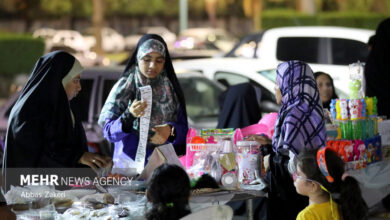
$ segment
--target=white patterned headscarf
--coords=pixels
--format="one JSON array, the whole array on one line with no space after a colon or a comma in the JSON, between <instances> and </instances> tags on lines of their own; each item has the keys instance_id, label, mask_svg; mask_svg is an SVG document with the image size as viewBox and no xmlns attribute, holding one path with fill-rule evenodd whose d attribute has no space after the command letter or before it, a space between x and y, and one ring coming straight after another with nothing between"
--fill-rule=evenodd
<instances>
[{"instance_id":1,"label":"white patterned headscarf","mask_svg":"<svg viewBox=\"0 0 390 220\"><path fill-rule=\"evenodd\" d=\"M155 39L150 39L146 41L145 41L138 50L137 55L137 61L140 62L143 57L150 53L155 52L159 53L160 54L165 57L165 48L163 44L159 41Z\"/></svg>"},{"instance_id":2,"label":"white patterned headscarf","mask_svg":"<svg viewBox=\"0 0 390 220\"><path fill-rule=\"evenodd\" d=\"M150 123L150 130L157 125L163 124L170 121L176 121L179 103L173 88L172 84L167 76L165 65L160 74L154 78L147 78L139 71L138 64L144 56L152 52L157 52L165 57L166 49L162 43L155 39L148 39L136 50L137 63L135 63L127 70L113 87L102 109L99 119L99 124L103 127L107 119L116 119L120 117L126 117L126 114L130 114L128 110L134 100L140 100L140 95L139 88L143 86L150 85L152 89L153 96L152 101L152 109ZM139 117L133 121L133 129L138 132L139 130ZM149 132L151 135L153 132Z\"/></svg>"}]
</instances>

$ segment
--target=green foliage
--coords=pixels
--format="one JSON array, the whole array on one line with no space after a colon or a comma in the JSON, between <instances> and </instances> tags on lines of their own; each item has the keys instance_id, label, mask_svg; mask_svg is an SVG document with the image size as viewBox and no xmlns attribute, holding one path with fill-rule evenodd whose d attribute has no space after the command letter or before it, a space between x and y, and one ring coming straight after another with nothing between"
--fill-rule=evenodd
<instances>
[{"instance_id":1,"label":"green foliage","mask_svg":"<svg viewBox=\"0 0 390 220\"><path fill-rule=\"evenodd\" d=\"M61 16L69 16L77 18L87 18L92 15L93 7L92 0L0 0L0 17L18 16L26 19L47 18L57 18ZM104 0L106 16L125 16L129 17L134 16L158 16L177 17L179 13L179 4L180 0ZM390 14L390 0L314 0L318 11L328 12L335 11L354 11L362 13L377 13ZM244 0L216 0L217 4L216 11L218 17L244 17L242 6ZM285 9L280 11L288 11L286 8L294 9L298 0L262 0L265 13L275 13L274 9L281 8ZM189 16L192 18L204 18L208 16L205 9L205 0L187 0ZM305 24L310 23L304 16L300 16L295 13L294 18L287 23L287 25ZM280 21L275 21L275 25L279 25ZM274 22L270 21L270 26L274 25ZM282 19L284 19L282 12Z\"/></svg>"},{"instance_id":2,"label":"green foliage","mask_svg":"<svg viewBox=\"0 0 390 220\"><path fill-rule=\"evenodd\" d=\"M117 15L124 16L157 16L161 15L169 17L175 17L178 15L179 1L177 0L113 0L105 0L106 5L105 12L107 16L113 16Z\"/></svg>"},{"instance_id":3,"label":"green foliage","mask_svg":"<svg viewBox=\"0 0 390 220\"><path fill-rule=\"evenodd\" d=\"M383 14L379 14L360 12L325 12L314 16L298 13L292 10L267 10L269 11L264 11L262 15L263 29L285 26L313 26L317 25L328 26L338 26L360 28L370 29L375 30L378 24L384 19L389 16Z\"/></svg>"},{"instance_id":4,"label":"green foliage","mask_svg":"<svg viewBox=\"0 0 390 220\"><path fill-rule=\"evenodd\" d=\"M188 9L189 17L191 18L195 17L197 18L202 17L206 17L207 15L205 8L205 4L204 0L188 0Z\"/></svg>"},{"instance_id":5,"label":"green foliage","mask_svg":"<svg viewBox=\"0 0 390 220\"><path fill-rule=\"evenodd\" d=\"M49 15L62 16L70 14L72 8L72 4L71 0L41 0L41 9Z\"/></svg>"},{"instance_id":6,"label":"green foliage","mask_svg":"<svg viewBox=\"0 0 390 220\"><path fill-rule=\"evenodd\" d=\"M344 11L369 12L386 13L390 13L390 1L388 0L344 0L340 2L341 9Z\"/></svg>"},{"instance_id":7,"label":"green foliage","mask_svg":"<svg viewBox=\"0 0 390 220\"><path fill-rule=\"evenodd\" d=\"M342 12L338 13L332 12L334 13L325 13L319 14L317 17L319 26L320 25L326 25L339 26L350 27L370 29L374 30L376 29L378 24L388 16L383 14L378 14L359 12Z\"/></svg>"},{"instance_id":8,"label":"green foliage","mask_svg":"<svg viewBox=\"0 0 390 220\"><path fill-rule=\"evenodd\" d=\"M17 11L16 6L13 2L13 0L0 0L0 7L2 11L11 13Z\"/></svg>"},{"instance_id":9,"label":"green foliage","mask_svg":"<svg viewBox=\"0 0 390 220\"><path fill-rule=\"evenodd\" d=\"M276 10L263 11L262 18L262 28L264 29L276 27L287 26L306 26L315 25L317 24L316 17L297 12L293 10L281 10L276 9Z\"/></svg>"},{"instance_id":10,"label":"green foliage","mask_svg":"<svg viewBox=\"0 0 390 220\"><path fill-rule=\"evenodd\" d=\"M228 2L225 0L217 0L216 11L217 15L220 16L228 16L229 14L228 6L229 6Z\"/></svg>"},{"instance_id":11,"label":"green foliage","mask_svg":"<svg viewBox=\"0 0 390 220\"><path fill-rule=\"evenodd\" d=\"M118 15L123 15L144 16L152 16L159 15L163 14L164 4L164 0L119 0L113 1L105 0L106 3L108 15L113 15L114 13L118 13Z\"/></svg>"},{"instance_id":12,"label":"green foliage","mask_svg":"<svg viewBox=\"0 0 390 220\"><path fill-rule=\"evenodd\" d=\"M165 16L172 17L177 17L179 13L179 1L177 0L164 0L164 8L163 12Z\"/></svg>"},{"instance_id":13,"label":"green foliage","mask_svg":"<svg viewBox=\"0 0 390 220\"><path fill-rule=\"evenodd\" d=\"M71 0L72 4L72 10L71 12L74 17L84 17L84 18L92 16L93 11L93 7L92 0ZM117 2L115 1L109 1L112 2Z\"/></svg>"},{"instance_id":14,"label":"green foliage","mask_svg":"<svg viewBox=\"0 0 390 220\"><path fill-rule=\"evenodd\" d=\"M10 78L20 73L28 73L32 70L33 66L39 57L43 55L45 45L43 39L36 39L31 36L27 35L14 34L6 33L0 33L0 51L4 51L0 55L0 77Z\"/></svg>"},{"instance_id":15,"label":"green foliage","mask_svg":"<svg viewBox=\"0 0 390 220\"><path fill-rule=\"evenodd\" d=\"M15 1L12 2L14 2L13 5L16 11L16 15L17 14L21 17L28 19L40 17L42 16L42 11L40 7L40 0L19 0Z\"/></svg>"}]
</instances>

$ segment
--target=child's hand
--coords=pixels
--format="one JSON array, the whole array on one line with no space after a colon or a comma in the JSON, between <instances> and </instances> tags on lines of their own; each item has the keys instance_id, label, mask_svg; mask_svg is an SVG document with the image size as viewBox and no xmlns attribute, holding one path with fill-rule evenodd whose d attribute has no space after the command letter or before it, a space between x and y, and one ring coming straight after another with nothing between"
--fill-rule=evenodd
<instances>
[{"instance_id":1,"label":"child's hand","mask_svg":"<svg viewBox=\"0 0 390 220\"><path fill-rule=\"evenodd\" d=\"M142 100L134 100L129 109L130 113L135 117L137 118L143 116L145 114L144 110L145 110L147 106L147 102Z\"/></svg>"}]
</instances>

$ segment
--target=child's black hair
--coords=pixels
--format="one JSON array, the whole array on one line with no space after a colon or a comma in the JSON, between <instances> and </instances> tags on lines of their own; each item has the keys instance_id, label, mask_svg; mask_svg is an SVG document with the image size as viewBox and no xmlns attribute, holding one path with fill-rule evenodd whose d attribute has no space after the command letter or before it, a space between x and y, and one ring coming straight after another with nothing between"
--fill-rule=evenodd
<instances>
[{"instance_id":1,"label":"child's black hair","mask_svg":"<svg viewBox=\"0 0 390 220\"><path fill-rule=\"evenodd\" d=\"M186 172L180 167L176 165L170 164L164 164L159 167L155 169L150 180L148 184L147 191L147 196L148 200L152 203L152 208L146 215L147 220L176 220L187 215L191 212L188 207L188 203L190 192L190 183L189 178Z\"/></svg>"},{"instance_id":2,"label":"child's black hair","mask_svg":"<svg viewBox=\"0 0 390 220\"><path fill-rule=\"evenodd\" d=\"M195 185L190 189L194 189L211 188L218 189L219 187L218 183L216 181L213 177L208 174L204 174L196 181Z\"/></svg>"},{"instance_id":3,"label":"child's black hair","mask_svg":"<svg viewBox=\"0 0 390 220\"><path fill-rule=\"evenodd\" d=\"M339 199L336 199L340 205L342 214L344 220L357 220L366 219L368 210L366 205L361 195L361 191L355 178L348 176L342 181L342 176L344 173L344 163L340 157L336 153L331 150L326 150L325 155L326 164L329 173L335 181L330 184L320 170L317 163L317 149L304 149L298 156L297 165L306 176L309 179L317 181L327 189L332 195L339 194Z\"/></svg>"}]
</instances>

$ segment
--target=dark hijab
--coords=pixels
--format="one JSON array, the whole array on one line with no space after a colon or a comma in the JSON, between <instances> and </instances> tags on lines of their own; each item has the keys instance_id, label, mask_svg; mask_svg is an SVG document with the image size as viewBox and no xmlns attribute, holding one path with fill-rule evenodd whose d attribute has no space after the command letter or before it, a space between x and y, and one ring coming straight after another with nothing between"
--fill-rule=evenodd
<instances>
[{"instance_id":1,"label":"dark hijab","mask_svg":"<svg viewBox=\"0 0 390 220\"><path fill-rule=\"evenodd\" d=\"M219 117L217 128L242 128L254 124L258 123L261 117L261 111L259 107L255 90L250 83L242 83L244 84L239 84L229 87L227 91L221 94L225 96L223 102L222 106L221 113Z\"/></svg>"},{"instance_id":2,"label":"dark hijab","mask_svg":"<svg viewBox=\"0 0 390 220\"><path fill-rule=\"evenodd\" d=\"M332 95L331 99L327 102L323 103L325 102L322 103L324 109L325 108L329 110L330 108L330 104L332 99L337 99L338 97L335 91L335 88L334 83L332 77L328 74L324 72L316 72L312 75L314 75L315 82L319 76L323 75L327 77L330 81L332 88Z\"/></svg>"},{"instance_id":3,"label":"dark hijab","mask_svg":"<svg viewBox=\"0 0 390 220\"><path fill-rule=\"evenodd\" d=\"M40 58L36 63L27 83L23 89L10 114L6 139L6 144L4 158L4 164L8 167L75 167L83 153L88 151L85 133L80 121L76 118L72 119L72 115L67 96L62 81L72 69L75 63L75 58L71 55L62 51L54 51Z\"/></svg>"},{"instance_id":4,"label":"dark hijab","mask_svg":"<svg viewBox=\"0 0 390 220\"><path fill-rule=\"evenodd\" d=\"M377 106L379 116L380 115L385 115L390 119L390 96L388 95L389 91L388 88L390 80L390 72L389 68L390 58L390 18L387 18L378 25L375 36L375 40L373 44L365 67L366 93L365 95L371 97L376 96L378 101Z\"/></svg>"}]
</instances>

